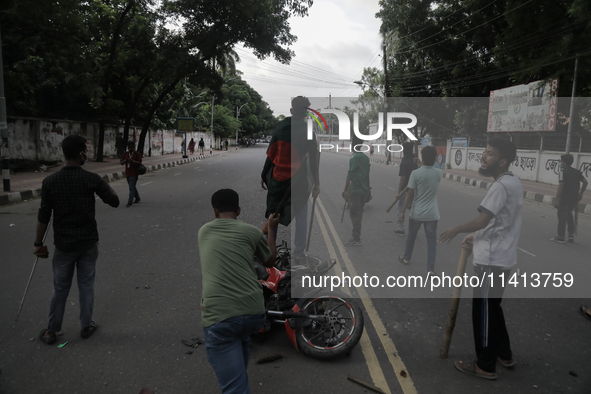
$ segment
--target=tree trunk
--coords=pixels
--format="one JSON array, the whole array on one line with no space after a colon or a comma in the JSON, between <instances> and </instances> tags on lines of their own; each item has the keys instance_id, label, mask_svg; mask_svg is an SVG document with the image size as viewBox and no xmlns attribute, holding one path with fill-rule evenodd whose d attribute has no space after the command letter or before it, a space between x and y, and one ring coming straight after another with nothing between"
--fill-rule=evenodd
<instances>
[{"instance_id":1,"label":"tree trunk","mask_svg":"<svg viewBox=\"0 0 591 394\"><path fill-rule=\"evenodd\" d=\"M136 150L143 156L143 152L146 136L153 117L155 113L162 103L164 99L175 87L181 79L181 77L178 77L165 88L158 97L152 105L148 113L144 119L142 126L142 130L140 134L140 138Z\"/></svg>"}]
</instances>

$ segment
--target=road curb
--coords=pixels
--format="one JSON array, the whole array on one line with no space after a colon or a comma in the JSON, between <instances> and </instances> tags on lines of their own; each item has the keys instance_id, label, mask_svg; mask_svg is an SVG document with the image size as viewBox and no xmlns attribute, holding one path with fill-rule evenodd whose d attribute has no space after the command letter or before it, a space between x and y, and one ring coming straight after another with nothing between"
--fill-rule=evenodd
<instances>
[{"instance_id":1,"label":"road curb","mask_svg":"<svg viewBox=\"0 0 591 394\"><path fill-rule=\"evenodd\" d=\"M11 204L17 203L36 198L41 197L41 188L35 189L16 192L0 196L0 207ZM174 167L196 161L199 161L221 155L223 153L213 153L211 154L183 159L155 165L146 166L148 172L159 170L165 168ZM112 182L115 180L124 179L125 175L124 171L104 175L101 177L108 182Z\"/></svg>"},{"instance_id":2,"label":"road curb","mask_svg":"<svg viewBox=\"0 0 591 394\"><path fill-rule=\"evenodd\" d=\"M481 180L477 180L462 176L456 175L449 173L443 173L443 178L449 180L459 182L465 184L469 186L477 187L486 189L490 188L492 182L485 181ZM554 196L548 195L543 194L530 191L523 191L523 198L529 200L552 206L553 206L554 202ZM580 213L591 214L591 205L589 204L580 203L578 208Z\"/></svg>"}]
</instances>

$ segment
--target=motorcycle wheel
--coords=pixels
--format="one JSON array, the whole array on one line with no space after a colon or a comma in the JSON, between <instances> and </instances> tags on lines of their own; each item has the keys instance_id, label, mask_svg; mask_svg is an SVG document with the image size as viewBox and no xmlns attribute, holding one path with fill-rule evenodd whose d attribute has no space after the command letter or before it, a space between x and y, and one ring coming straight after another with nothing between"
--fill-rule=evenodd
<instances>
[{"instance_id":1,"label":"motorcycle wheel","mask_svg":"<svg viewBox=\"0 0 591 394\"><path fill-rule=\"evenodd\" d=\"M309 326L298 329L295 334L298 348L301 352L308 356L319 359L327 359L334 358L349 354L359 341L363 331L364 323L362 311L355 301L346 298L343 294L331 294L308 299L303 304L302 312L311 314L328 316L329 321L325 323L315 321Z\"/></svg>"}]
</instances>

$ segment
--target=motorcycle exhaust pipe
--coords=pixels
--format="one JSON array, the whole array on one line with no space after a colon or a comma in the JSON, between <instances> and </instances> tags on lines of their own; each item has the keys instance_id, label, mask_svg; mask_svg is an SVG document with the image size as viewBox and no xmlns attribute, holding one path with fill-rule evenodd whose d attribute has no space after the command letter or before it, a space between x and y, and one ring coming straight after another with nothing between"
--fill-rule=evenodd
<instances>
[{"instance_id":1,"label":"motorcycle exhaust pipe","mask_svg":"<svg viewBox=\"0 0 591 394\"><path fill-rule=\"evenodd\" d=\"M312 315L304 313L295 312L287 311L267 311L267 316L282 318L286 319L290 318L301 319L305 319L323 322L327 322L327 317L324 315Z\"/></svg>"}]
</instances>

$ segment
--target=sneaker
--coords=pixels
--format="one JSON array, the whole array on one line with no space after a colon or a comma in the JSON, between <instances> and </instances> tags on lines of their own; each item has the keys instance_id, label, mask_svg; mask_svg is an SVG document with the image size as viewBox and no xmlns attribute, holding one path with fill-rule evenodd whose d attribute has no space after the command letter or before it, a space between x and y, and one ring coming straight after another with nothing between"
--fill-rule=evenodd
<instances>
[{"instance_id":1,"label":"sneaker","mask_svg":"<svg viewBox=\"0 0 591 394\"><path fill-rule=\"evenodd\" d=\"M565 240L563 238L559 237L554 237L550 239L552 241L557 243L564 244L565 242Z\"/></svg>"},{"instance_id":2,"label":"sneaker","mask_svg":"<svg viewBox=\"0 0 591 394\"><path fill-rule=\"evenodd\" d=\"M54 344L57 340L56 334L54 333L48 336L44 335L48 330L46 329L42 329L39 335L39 339L46 343L46 344L50 345Z\"/></svg>"},{"instance_id":3,"label":"sneaker","mask_svg":"<svg viewBox=\"0 0 591 394\"><path fill-rule=\"evenodd\" d=\"M569 243L573 243L574 241L574 237L573 235L569 235L568 237L568 241Z\"/></svg>"},{"instance_id":4,"label":"sneaker","mask_svg":"<svg viewBox=\"0 0 591 394\"><path fill-rule=\"evenodd\" d=\"M132 204L134 203L128 203L126 206L126 208L128 208L134 205Z\"/></svg>"},{"instance_id":5,"label":"sneaker","mask_svg":"<svg viewBox=\"0 0 591 394\"><path fill-rule=\"evenodd\" d=\"M345 246L361 246L362 244L363 243L359 240L356 240L352 238L346 243L345 242Z\"/></svg>"},{"instance_id":6,"label":"sneaker","mask_svg":"<svg viewBox=\"0 0 591 394\"><path fill-rule=\"evenodd\" d=\"M405 236L405 231L403 230L397 230L393 232L395 233L393 234L400 236Z\"/></svg>"},{"instance_id":7,"label":"sneaker","mask_svg":"<svg viewBox=\"0 0 591 394\"><path fill-rule=\"evenodd\" d=\"M134 200L134 204L136 204L140 202L141 200L141 198L137 198Z\"/></svg>"}]
</instances>

